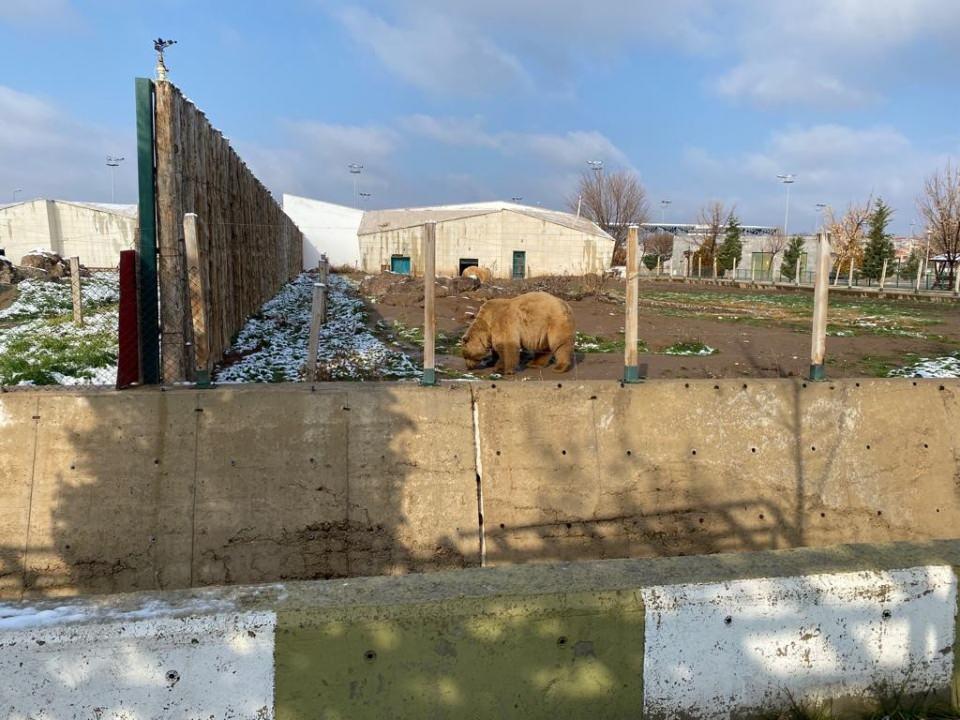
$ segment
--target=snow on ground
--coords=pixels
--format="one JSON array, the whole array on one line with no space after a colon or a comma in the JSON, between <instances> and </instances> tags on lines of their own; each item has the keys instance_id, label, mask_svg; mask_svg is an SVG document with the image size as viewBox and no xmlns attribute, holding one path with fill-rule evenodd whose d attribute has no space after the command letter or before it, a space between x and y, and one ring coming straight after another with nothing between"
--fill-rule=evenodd
<instances>
[{"instance_id":1,"label":"snow on ground","mask_svg":"<svg viewBox=\"0 0 960 720\"><path fill-rule=\"evenodd\" d=\"M24 280L18 286L18 299L0 314L0 385L100 384L110 385L115 383L118 346L118 318L119 284L118 273L97 273L82 281L84 324L80 326L73 324L70 281Z\"/></svg>"},{"instance_id":2,"label":"snow on ground","mask_svg":"<svg viewBox=\"0 0 960 720\"><path fill-rule=\"evenodd\" d=\"M218 382L281 382L302 380L307 356L314 275L304 273L285 286L253 316L239 334L228 355L240 356L240 360L220 366L215 372L214 379ZM375 336L366 325L367 316L363 303L356 295L356 288L344 277L332 273L328 279L327 322L321 327L318 348L318 379L335 380L397 379L419 377L420 371L407 355L389 348Z\"/></svg>"},{"instance_id":3,"label":"snow on ground","mask_svg":"<svg viewBox=\"0 0 960 720\"><path fill-rule=\"evenodd\" d=\"M953 356L944 356L936 358L919 358L914 364L901 368L894 369L889 372L890 377L946 378L960 378L960 358Z\"/></svg>"}]
</instances>

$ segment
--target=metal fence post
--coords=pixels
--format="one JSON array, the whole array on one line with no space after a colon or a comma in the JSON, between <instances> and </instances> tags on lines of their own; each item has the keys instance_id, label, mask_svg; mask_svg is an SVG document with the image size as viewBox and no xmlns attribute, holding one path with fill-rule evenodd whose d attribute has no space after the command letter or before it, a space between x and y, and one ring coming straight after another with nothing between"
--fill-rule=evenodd
<instances>
[{"instance_id":1,"label":"metal fence post","mask_svg":"<svg viewBox=\"0 0 960 720\"><path fill-rule=\"evenodd\" d=\"M812 323L812 342L811 351L810 380L822 380L825 375L824 367L829 284L829 272L831 262L829 236L826 232L820 232L817 268L815 279L813 316Z\"/></svg>"},{"instance_id":2,"label":"metal fence post","mask_svg":"<svg viewBox=\"0 0 960 720\"><path fill-rule=\"evenodd\" d=\"M156 211L154 145L154 84L149 78L137 78L135 82L136 100L137 152L139 202L138 222L139 294L138 304L141 375L143 384L159 384L159 347L160 343L158 309Z\"/></svg>"},{"instance_id":3,"label":"metal fence post","mask_svg":"<svg viewBox=\"0 0 960 720\"><path fill-rule=\"evenodd\" d=\"M884 258L882 266L880 279L879 282L879 291L883 293L885 284L888 262L888 258Z\"/></svg>"}]
</instances>

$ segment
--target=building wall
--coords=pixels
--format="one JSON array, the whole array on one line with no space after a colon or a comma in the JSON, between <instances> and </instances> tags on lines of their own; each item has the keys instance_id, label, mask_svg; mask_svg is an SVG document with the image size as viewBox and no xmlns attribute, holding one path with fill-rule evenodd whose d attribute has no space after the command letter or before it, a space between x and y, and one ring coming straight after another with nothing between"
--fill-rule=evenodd
<instances>
[{"instance_id":1,"label":"building wall","mask_svg":"<svg viewBox=\"0 0 960 720\"><path fill-rule=\"evenodd\" d=\"M26 254L36 248L50 249L65 257L78 256L82 264L91 267L118 267L120 250L134 248L137 218L66 202L39 199L0 209L0 245L6 256L16 263Z\"/></svg>"},{"instance_id":2,"label":"building wall","mask_svg":"<svg viewBox=\"0 0 960 720\"><path fill-rule=\"evenodd\" d=\"M439 275L458 275L460 259L476 258L482 267L489 268L495 277L511 277L514 250L526 252L526 275L579 274L602 272L609 269L613 251L613 241L585 233L520 213L505 210L437 223L437 251L436 270ZM422 274L422 225L408 228L391 229L360 236L361 266L367 272L378 272L389 267L393 255L409 256L411 260L411 271L415 274Z\"/></svg>"},{"instance_id":3,"label":"building wall","mask_svg":"<svg viewBox=\"0 0 960 720\"><path fill-rule=\"evenodd\" d=\"M360 266L360 256L357 233L363 214L361 210L354 208L292 195L283 194L283 210L297 225L303 233L303 262L305 268L315 267L318 263L321 254L325 253L332 264L341 265Z\"/></svg>"},{"instance_id":4,"label":"building wall","mask_svg":"<svg viewBox=\"0 0 960 720\"><path fill-rule=\"evenodd\" d=\"M742 251L738 266L738 277L743 278L745 273L750 272L753 253L770 252L769 244L770 236L766 235L743 235L742 240ZM673 251L670 263L673 275L682 276L685 271L685 263L684 256L686 252L695 253L700 245L687 235L675 235L674 240ZM806 262L801 272L812 272L815 267L818 249L817 240L815 236L810 237L804 236L804 251L807 255ZM781 280L780 270L786 245L776 256L773 261L773 280ZM695 258L689 270L690 274L695 276L698 272ZM702 270L704 277L712 273L712 267L703 266ZM769 279L769 275L762 277L758 274L757 279Z\"/></svg>"}]
</instances>

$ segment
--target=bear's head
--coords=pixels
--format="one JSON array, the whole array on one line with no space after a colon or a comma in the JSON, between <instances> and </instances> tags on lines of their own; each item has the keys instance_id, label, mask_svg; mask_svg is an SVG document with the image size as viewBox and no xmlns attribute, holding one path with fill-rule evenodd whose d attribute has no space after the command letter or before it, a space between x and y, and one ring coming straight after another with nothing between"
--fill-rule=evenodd
<instances>
[{"instance_id":1,"label":"bear's head","mask_svg":"<svg viewBox=\"0 0 960 720\"><path fill-rule=\"evenodd\" d=\"M478 318L470 327L461 339L462 348L461 353L465 361L467 369L473 370L481 366L490 353L491 341L488 326Z\"/></svg>"}]
</instances>

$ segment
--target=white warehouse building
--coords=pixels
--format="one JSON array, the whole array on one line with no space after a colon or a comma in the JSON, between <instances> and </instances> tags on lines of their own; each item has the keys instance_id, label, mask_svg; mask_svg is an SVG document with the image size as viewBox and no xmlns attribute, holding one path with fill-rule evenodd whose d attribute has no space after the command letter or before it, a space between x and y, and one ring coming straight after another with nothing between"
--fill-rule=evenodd
<instances>
[{"instance_id":1,"label":"white warehouse building","mask_svg":"<svg viewBox=\"0 0 960 720\"><path fill-rule=\"evenodd\" d=\"M111 205L57 200L35 199L0 206L0 248L11 261L18 263L23 256L35 249L49 249L65 257L79 257L81 264L91 268L114 268L118 266L120 251L135 248L138 211L136 205Z\"/></svg>"},{"instance_id":2,"label":"white warehouse building","mask_svg":"<svg viewBox=\"0 0 960 720\"><path fill-rule=\"evenodd\" d=\"M325 254L332 265L358 267L360 262L360 256L358 242L358 231L363 213L360 209L284 193L282 197L283 210L294 222L303 233L303 260L304 268L317 267L321 254Z\"/></svg>"},{"instance_id":3,"label":"white warehouse building","mask_svg":"<svg viewBox=\"0 0 960 720\"><path fill-rule=\"evenodd\" d=\"M570 213L511 203L497 201L471 204L373 211L364 214L358 233L362 270L369 273L387 271L419 275L423 270L422 244L424 222L436 221L436 271L438 275L459 276L469 265L487 268L497 278L519 278L543 275L576 275L602 273L610 268L614 247L614 239L593 222Z\"/></svg>"}]
</instances>

